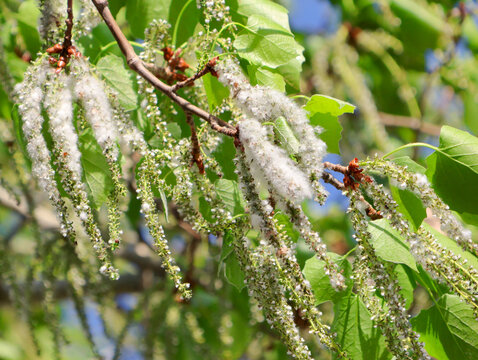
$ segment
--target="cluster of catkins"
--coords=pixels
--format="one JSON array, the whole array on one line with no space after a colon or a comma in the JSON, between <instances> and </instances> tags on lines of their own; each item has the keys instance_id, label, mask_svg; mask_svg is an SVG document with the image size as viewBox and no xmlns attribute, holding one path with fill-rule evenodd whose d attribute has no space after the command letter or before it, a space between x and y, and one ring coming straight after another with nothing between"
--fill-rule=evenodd
<instances>
[{"instance_id":1,"label":"cluster of catkins","mask_svg":"<svg viewBox=\"0 0 478 360\"><path fill-rule=\"evenodd\" d=\"M309 283L304 277L295 255L295 243L277 214L283 213L322 263L335 290L345 289L345 278L328 255L326 247L300 206L304 201L314 199L323 204L327 195L320 182L327 145L317 136L322 129L311 126L306 112L282 93L265 87L251 85L235 61L228 59L219 63L216 68L219 80L230 89L234 112L239 112L236 169L250 219L232 217L215 192L214 186L208 178L191 169L191 139L173 139L164 116L175 111L161 106L154 88L138 77L142 100L140 105L161 145L152 150L118 104L116 96L96 75L85 58L72 58L67 68L57 75L45 55L40 57L28 70L23 81L15 89L33 172L41 188L47 192L59 218L62 234L73 243L80 239L71 215L73 208L100 261L100 272L116 280L120 275L112 263L112 252L118 248L121 236L119 203L126 190L121 178L119 151L127 148L141 154L142 160L136 170L136 196L141 202L141 211L157 252L163 258L163 266L183 298L191 297L189 284L182 282L180 271L171 255L157 209L155 193L167 194L177 205L182 216L196 231L219 234L227 233L233 237L234 253L241 266L250 295L262 310L268 322L280 335L292 356L298 359L311 359L312 355L295 322L296 312L308 322L310 331L320 342L344 358L348 357L323 322ZM392 266L379 259L370 243L362 196L357 189L347 189L344 193L351 198L350 212L359 254L354 264L354 278L356 291L385 336L390 351L400 359L429 358L411 327ZM463 259L438 244L431 233L421 226L415 233L397 210L397 205L382 187L371 180L362 184L375 206L406 239L418 263L475 307L478 290L478 274ZM478 252L469 232L465 230L431 188L424 178L383 160L374 159L364 162L365 171L377 171L392 178L396 186L413 191L442 221L442 229L466 250ZM108 212L109 240L103 240L83 179L83 151L80 143L83 132L91 132L108 165L113 185L107 201ZM154 49L163 44L169 27L166 22L154 21L146 32L145 51L140 55L145 62L154 63L158 60ZM274 139L274 123L279 118L286 119L299 145L294 150ZM203 124L198 133L205 155L213 152L219 138ZM228 10L223 1L201 1L197 4L216 11L210 17L218 21L226 19ZM46 21L53 18L48 9L54 2L44 3L42 35L46 38L55 38L54 26ZM192 199L199 191L212 210L207 221ZM213 156L204 156L205 167L220 176L220 168ZM170 168L176 179L174 186L168 185L160 173L163 168ZM381 293L386 306L377 301L376 291ZM62 196L59 189L66 191L68 200ZM57 16L63 13L55 7Z\"/></svg>"},{"instance_id":2,"label":"cluster of catkins","mask_svg":"<svg viewBox=\"0 0 478 360\"><path fill-rule=\"evenodd\" d=\"M239 140L237 147L236 168L243 194L248 206L251 226L260 233L257 243L245 236L245 228L235 234L235 253L241 265L250 294L258 303L270 325L280 334L287 347L291 356L300 359L311 359L311 354L294 321L294 309L310 324L310 332L318 337L319 341L343 356L346 356L321 318L321 313L316 307L310 284L303 276L295 255L295 244L275 215L277 211L287 215L296 229L324 264L326 273L330 276L332 285L338 290L345 288L345 279L327 253L318 233L312 230L311 225L301 206L304 201L315 199L323 203L327 194L319 182L323 169L322 162L326 152L326 144L317 136L321 129L312 127L305 111L282 93L263 86L252 86L243 74L237 63L232 60L225 60L216 67L220 81L230 89L234 104L243 116L238 122ZM300 145L298 151L288 155L287 150L274 143L271 126L278 117L286 118ZM265 191L268 195L265 200L262 195Z\"/></svg>"},{"instance_id":3,"label":"cluster of catkins","mask_svg":"<svg viewBox=\"0 0 478 360\"><path fill-rule=\"evenodd\" d=\"M354 265L354 274L355 286L359 295L384 335L389 349L397 358L410 359L420 358L426 359L430 358L418 340L418 336L411 328L404 299L401 295L396 275L391 264L380 260L371 244L371 235L368 228L363 207L360 203L362 194L356 190L346 190L351 200L349 211L354 227L358 253ZM478 305L476 297L478 293L478 273L461 254L451 251L438 242L435 235L423 224L415 230L411 228L406 218L398 210L398 205L382 185L372 180L363 184L363 189L373 201L375 206L393 228L401 234L407 243L414 258L433 278L448 286L450 290L471 306L476 316L478 316ZM433 214L439 218L441 223L441 230L465 250L477 255L477 245L471 240L471 232L464 228L433 190L424 175L410 172L407 168L377 157L362 163L366 173L378 173L382 176L388 176L392 184L402 190L406 189L414 193ZM385 308L374 294L378 291L386 303Z\"/></svg>"},{"instance_id":4,"label":"cluster of catkins","mask_svg":"<svg viewBox=\"0 0 478 360\"><path fill-rule=\"evenodd\" d=\"M280 333L292 356L301 359L311 358L307 348L293 323L287 297L308 321L312 332L318 335L320 342L347 358L321 321L319 313L314 306L309 283L303 277L295 257L294 244L274 215L278 211L288 215L291 222L325 265L325 271L330 276L331 284L338 290L345 286L343 277L327 256L325 246L316 232L311 230L309 221L300 207L301 201L314 198L322 202L325 196L318 182L322 172L322 159L325 153L325 144L316 136L317 132L309 123L306 113L283 94L261 86L251 86L236 63L227 60L218 66L219 80L229 88L235 105L243 115L238 124L240 143L236 163L242 191L248 204L252 227L261 233L259 243L255 244L246 236L235 244L236 254L243 268L250 293L255 298L271 325ZM358 255L354 263L354 287L384 335L389 349L398 359L429 359L417 333L412 330L407 311L392 264L380 260L372 247L362 189L374 201L374 205L396 230L405 237L417 262L435 278L446 284L477 312L478 274L463 258L440 245L429 231L422 226L415 232L411 230L402 214L397 211L398 205L383 188L370 178L357 188L345 189L344 194L351 198L350 213L358 246ZM398 188L413 191L442 222L442 230L466 250L477 253L477 245L473 243L470 231L465 229L431 188L424 175L411 173L407 169L385 160L376 158L362 163L366 172L378 171L382 175L387 175ZM282 116L287 120L300 144L299 154L287 154L287 146L279 147L271 128L275 119ZM376 297L377 290L381 294L382 300ZM260 195L264 192L268 194L266 199ZM267 292L275 293L274 299Z\"/></svg>"},{"instance_id":5,"label":"cluster of catkins","mask_svg":"<svg viewBox=\"0 0 478 360\"><path fill-rule=\"evenodd\" d=\"M185 297L189 296L188 285L182 283L178 268L171 256L164 233L159 221L153 194L151 177L157 173L158 166L155 151L150 151L142 135L119 108L111 105L117 104L113 95L108 96L102 81L95 75L85 58L71 58L67 75L66 70L59 74L55 73L46 56L42 56L28 70L22 83L18 84L15 90L23 123L23 130L27 143L27 150L32 162L32 172L37 179L41 188L47 192L59 218L61 226L61 233L72 242L77 242L77 236L69 210L70 203L74 210L91 242L101 264L100 272L116 280L120 275L112 263L112 251L118 248L122 232L119 225L119 199L127 192L121 180L121 170L118 159L119 147L121 143L144 156L144 160L137 172L137 196L142 202L142 211L159 254L163 259L163 265L174 281L181 294ZM114 187L108 197L109 241L104 240L98 227L83 178L82 153L79 146L78 129L85 131L90 128L107 162ZM59 186L65 190L71 202L66 201L60 194ZM47 130L52 141L50 148L44 135ZM76 102L78 109L74 118L74 106ZM59 173L59 184L54 176Z\"/></svg>"}]
</instances>

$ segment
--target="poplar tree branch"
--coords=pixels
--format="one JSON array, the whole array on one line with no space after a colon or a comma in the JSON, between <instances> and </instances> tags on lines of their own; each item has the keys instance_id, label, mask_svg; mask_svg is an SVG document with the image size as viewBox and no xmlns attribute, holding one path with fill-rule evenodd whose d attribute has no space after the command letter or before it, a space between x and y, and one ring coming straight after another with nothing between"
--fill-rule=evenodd
<instances>
[{"instance_id":1,"label":"poplar tree branch","mask_svg":"<svg viewBox=\"0 0 478 360\"><path fill-rule=\"evenodd\" d=\"M142 77L157 89L167 96L174 102L180 106L186 114L187 119L191 113L208 122L213 129L225 135L237 138L238 134L238 129L234 126L224 121L191 103L175 93L177 90L192 83L193 81L209 72L213 71L214 59L207 64L205 68L192 77L187 79L172 86L167 85L159 79L150 71L151 67L140 59L116 22L108 6L108 0L91 0L95 6L113 35L119 47L126 59L128 66ZM327 182L330 183L340 190L345 190L344 184L337 180L331 174L323 172L322 178ZM346 174L349 168L337 164L333 164L325 162L323 167ZM368 204L367 209L367 214L372 218L381 215L362 197L363 201Z\"/></svg>"},{"instance_id":2,"label":"poplar tree branch","mask_svg":"<svg viewBox=\"0 0 478 360\"><path fill-rule=\"evenodd\" d=\"M191 77L183 81L178 82L174 85L172 87L172 91L175 92L179 89L183 87L187 86L191 84L196 80L210 72L214 75L215 74L214 67L217 58L215 58L211 60L204 66L204 68Z\"/></svg>"},{"instance_id":3,"label":"poplar tree branch","mask_svg":"<svg viewBox=\"0 0 478 360\"><path fill-rule=\"evenodd\" d=\"M73 0L68 0L67 3L67 18L65 21L67 27L66 28L63 44L62 43L63 48L60 54L60 55L65 57L65 59L68 55L68 49L71 47L72 43L72 39L73 17Z\"/></svg>"},{"instance_id":4,"label":"poplar tree branch","mask_svg":"<svg viewBox=\"0 0 478 360\"><path fill-rule=\"evenodd\" d=\"M367 201L365 199L361 194L358 199L366 206L365 211L368 217L373 220L380 219L384 217L378 211ZM329 173L324 171L322 174L323 181L332 185L337 189L341 191L347 190L344 184L335 178ZM325 167L330 169L335 168L339 170L333 170L339 172L346 171L348 168L341 165L329 163L329 162L324 162L324 168ZM329 165L325 166L326 163Z\"/></svg>"},{"instance_id":5,"label":"poplar tree branch","mask_svg":"<svg viewBox=\"0 0 478 360\"><path fill-rule=\"evenodd\" d=\"M178 104L186 113L191 113L208 122L213 129L225 135L233 137L237 136L237 129L232 125L226 122L191 103L175 93L174 87L164 83L151 73L147 68L143 62L138 56L116 22L108 6L108 0L91 0L102 17L114 37L126 59L128 66L156 88L170 98L174 102Z\"/></svg>"}]
</instances>

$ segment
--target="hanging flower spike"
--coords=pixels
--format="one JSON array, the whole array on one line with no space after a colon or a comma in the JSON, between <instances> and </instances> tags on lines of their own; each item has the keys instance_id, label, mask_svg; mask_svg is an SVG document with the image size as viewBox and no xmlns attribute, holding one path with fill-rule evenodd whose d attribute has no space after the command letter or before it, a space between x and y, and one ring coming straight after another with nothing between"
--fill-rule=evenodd
<instances>
[{"instance_id":1,"label":"hanging flower spike","mask_svg":"<svg viewBox=\"0 0 478 360\"><path fill-rule=\"evenodd\" d=\"M265 130L259 122L254 120L246 119L239 123L239 138L244 148L245 154L253 173L261 174L274 189L285 199L289 199L295 204L299 204L306 199L313 199L313 192L311 186L306 176L294 163L286 154L284 150L274 145L267 140L267 134Z\"/></svg>"},{"instance_id":2,"label":"hanging flower spike","mask_svg":"<svg viewBox=\"0 0 478 360\"><path fill-rule=\"evenodd\" d=\"M219 81L230 88L232 96L235 102L242 112L250 118L261 122L272 121L283 115L290 124L292 129L300 144L298 154L299 161L298 166L309 178L315 191L317 200L321 203L325 202L326 195L326 191L319 182L323 169L322 162L326 152L326 146L324 142L315 135L321 132L321 127L312 127L305 111L299 107L290 99L281 92L266 87L258 86L251 86L243 74L238 64L233 61L228 59L216 66Z\"/></svg>"}]
</instances>

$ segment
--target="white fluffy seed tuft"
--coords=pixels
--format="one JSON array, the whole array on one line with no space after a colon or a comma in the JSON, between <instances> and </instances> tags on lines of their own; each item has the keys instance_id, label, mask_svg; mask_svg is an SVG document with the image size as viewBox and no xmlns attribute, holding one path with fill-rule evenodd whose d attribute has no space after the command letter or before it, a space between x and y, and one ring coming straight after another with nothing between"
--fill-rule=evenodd
<instances>
[{"instance_id":1,"label":"white fluffy seed tuft","mask_svg":"<svg viewBox=\"0 0 478 360\"><path fill-rule=\"evenodd\" d=\"M246 157L251 168L251 174L262 174L267 181L277 192L281 196L286 199L291 200L294 204L299 204L306 199L313 199L313 193L312 188L306 176L287 155L284 150L274 145L267 140L267 132L257 120L245 119L239 123L239 136L244 148Z\"/></svg>"}]
</instances>

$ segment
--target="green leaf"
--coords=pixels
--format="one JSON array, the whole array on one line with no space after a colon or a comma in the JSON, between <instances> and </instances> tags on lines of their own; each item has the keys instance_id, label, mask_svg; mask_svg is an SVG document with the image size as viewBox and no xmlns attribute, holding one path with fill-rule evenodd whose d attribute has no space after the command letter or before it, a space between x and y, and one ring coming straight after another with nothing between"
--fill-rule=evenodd
<instances>
[{"instance_id":1,"label":"green leaf","mask_svg":"<svg viewBox=\"0 0 478 360\"><path fill-rule=\"evenodd\" d=\"M328 253L329 257L338 265L339 269L344 271L344 275L347 280L348 289L338 292L332 286L330 282L330 277L325 272L324 267L325 263L314 256L306 261L303 271L305 278L310 282L312 290L316 299L316 305L329 301L333 301L335 303L350 292L352 281L350 279L351 271L351 266L346 257L347 256L340 256L334 253Z\"/></svg>"},{"instance_id":2,"label":"green leaf","mask_svg":"<svg viewBox=\"0 0 478 360\"><path fill-rule=\"evenodd\" d=\"M342 299L334 308L335 316L331 331L337 334L336 339L341 347L348 355L352 360L373 360L377 359L384 360L391 359L392 357L385 345L385 340L380 331L374 324L366 307L354 293Z\"/></svg>"},{"instance_id":3,"label":"green leaf","mask_svg":"<svg viewBox=\"0 0 478 360\"><path fill-rule=\"evenodd\" d=\"M280 211L275 211L274 218L277 222L278 226L281 226L283 230L287 235L293 242L297 242L299 238L300 234L298 230L295 229L288 216Z\"/></svg>"},{"instance_id":4,"label":"green leaf","mask_svg":"<svg viewBox=\"0 0 478 360\"><path fill-rule=\"evenodd\" d=\"M478 135L478 97L475 91L469 90L464 92L463 96L464 110L464 121L470 130L476 135Z\"/></svg>"},{"instance_id":5,"label":"green leaf","mask_svg":"<svg viewBox=\"0 0 478 360\"><path fill-rule=\"evenodd\" d=\"M438 297L444 294L449 292L449 289L447 285L439 283L438 281L433 279L429 273L425 270L424 270L422 266L418 264L418 270L419 270L418 274L415 274L417 282L429 291L434 297Z\"/></svg>"},{"instance_id":6,"label":"green leaf","mask_svg":"<svg viewBox=\"0 0 478 360\"><path fill-rule=\"evenodd\" d=\"M259 67L251 65L250 64L247 68L250 81L252 85L259 85L268 87L279 91L285 93L285 82L283 76L279 73L263 67Z\"/></svg>"},{"instance_id":7,"label":"green leaf","mask_svg":"<svg viewBox=\"0 0 478 360\"><path fill-rule=\"evenodd\" d=\"M305 110L308 111L311 124L316 126L320 126L324 129L319 136L326 144L329 152L333 153L340 154L339 143L341 137L341 133L343 129L339 122L337 117L345 113L354 113L355 106L343 101L323 95L318 95L316 94L311 97L304 107Z\"/></svg>"},{"instance_id":8,"label":"green leaf","mask_svg":"<svg viewBox=\"0 0 478 360\"><path fill-rule=\"evenodd\" d=\"M390 8L394 14L400 19L401 25L397 29L396 35L402 42L404 49L404 63L418 68L422 71L425 62L423 54L426 49L433 49L437 47L442 33L448 29L448 24L446 24L443 17L438 9L433 7L428 2L419 2L411 0L393 0L389 2Z\"/></svg>"},{"instance_id":9,"label":"green leaf","mask_svg":"<svg viewBox=\"0 0 478 360\"><path fill-rule=\"evenodd\" d=\"M232 215L244 214L245 203L240 190L237 182L233 180L223 179L218 179L215 183L216 192L219 197L224 203L227 210L231 212Z\"/></svg>"},{"instance_id":10,"label":"green leaf","mask_svg":"<svg viewBox=\"0 0 478 360\"><path fill-rule=\"evenodd\" d=\"M269 0L241 0L239 4L238 13L248 18L254 15L259 15L265 17L282 27L286 31L290 32L288 13L287 9L280 5Z\"/></svg>"},{"instance_id":11,"label":"green leaf","mask_svg":"<svg viewBox=\"0 0 478 360\"><path fill-rule=\"evenodd\" d=\"M326 143L328 152L333 153L340 154L339 142L340 142L342 135L341 135L343 128L339 122L337 117L329 114L316 113L311 117L309 118L312 125L322 127L322 132L317 136L321 139Z\"/></svg>"},{"instance_id":12,"label":"green leaf","mask_svg":"<svg viewBox=\"0 0 478 360\"><path fill-rule=\"evenodd\" d=\"M416 286L416 281L414 275L405 265L397 264L394 269L394 271L397 277L397 280L401 290L400 291L401 295L405 298L405 305L408 309L412 303L414 299L414 290Z\"/></svg>"},{"instance_id":13,"label":"green leaf","mask_svg":"<svg viewBox=\"0 0 478 360\"><path fill-rule=\"evenodd\" d=\"M399 264L404 264L418 272L415 261L409 250L408 245L403 240L399 233L395 229L394 230L386 219L381 219L377 220L371 221L368 224L368 230L371 235L371 243L375 250L377 256L386 261Z\"/></svg>"},{"instance_id":14,"label":"green leaf","mask_svg":"<svg viewBox=\"0 0 478 360\"><path fill-rule=\"evenodd\" d=\"M425 174L426 170L427 169L417 163L409 157L407 156L401 156L403 157L398 157L393 159L392 161L396 164L400 166L406 166L408 171L415 173L421 174Z\"/></svg>"},{"instance_id":15,"label":"green leaf","mask_svg":"<svg viewBox=\"0 0 478 360\"><path fill-rule=\"evenodd\" d=\"M239 4L238 13L243 16L240 22L247 21L254 15L267 19L271 28L276 30L283 31L288 35L292 36L289 25L287 10L283 7L269 0L241 0ZM276 67L277 72L282 75L285 81L292 87L299 90L300 84L300 75L302 64L305 60L302 54L302 48L300 47L296 57L292 57L286 62ZM272 67L261 61L257 62L251 61L259 67L263 66ZM274 81L281 82L278 78L274 77ZM282 84L276 84L278 89L282 91L278 86L282 86ZM256 81L260 83L260 78ZM268 85L265 81L264 85ZM249 27L252 23L248 24ZM245 34L244 32L240 34Z\"/></svg>"},{"instance_id":16,"label":"green leaf","mask_svg":"<svg viewBox=\"0 0 478 360\"><path fill-rule=\"evenodd\" d=\"M426 216L426 210L422 202L416 194L407 190L401 190L394 186L391 186L392 195L399 206L399 210L411 223L416 231ZM425 174L426 169L407 156L402 156L391 160L398 165L407 168L408 171L419 174Z\"/></svg>"},{"instance_id":17,"label":"green leaf","mask_svg":"<svg viewBox=\"0 0 478 360\"><path fill-rule=\"evenodd\" d=\"M127 70L124 66L123 59L115 55L110 54L100 59L97 64L97 70L102 76L108 85L116 91L118 95L118 99L120 103L124 108L127 111L133 110L137 108L137 94L134 88L134 83L131 77L132 73Z\"/></svg>"},{"instance_id":18,"label":"green leaf","mask_svg":"<svg viewBox=\"0 0 478 360\"><path fill-rule=\"evenodd\" d=\"M214 111L222 102L225 99L229 97L229 89L219 82L220 81L209 73L202 77L203 83L207 98L210 111Z\"/></svg>"},{"instance_id":19,"label":"green leaf","mask_svg":"<svg viewBox=\"0 0 478 360\"><path fill-rule=\"evenodd\" d=\"M126 5L127 1L125 0L108 0L109 7L112 14L115 18L121 8L122 8Z\"/></svg>"},{"instance_id":20,"label":"green leaf","mask_svg":"<svg viewBox=\"0 0 478 360\"><path fill-rule=\"evenodd\" d=\"M178 140L181 139L182 135L182 131L180 125L177 123L168 123L166 126L167 129L171 134L173 138Z\"/></svg>"},{"instance_id":21,"label":"green leaf","mask_svg":"<svg viewBox=\"0 0 478 360\"><path fill-rule=\"evenodd\" d=\"M235 238L232 232L226 230L223 237L223 241L221 251L220 260L219 258L220 263L222 262L234 251L233 242Z\"/></svg>"},{"instance_id":22,"label":"green leaf","mask_svg":"<svg viewBox=\"0 0 478 360\"><path fill-rule=\"evenodd\" d=\"M273 21L262 15L254 14L249 17L247 23L248 29L241 31L234 41L234 46L238 52L239 56L259 66L265 66L274 69L287 64L294 59L302 57L303 47L298 44L291 33ZM300 72L300 67L296 70Z\"/></svg>"},{"instance_id":23,"label":"green leaf","mask_svg":"<svg viewBox=\"0 0 478 360\"><path fill-rule=\"evenodd\" d=\"M398 205L398 209L410 222L415 231L417 230L421 224L423 220L427 217L425 208L420 198L414 193L408 190L403 190L398 188L394 186L390 186L391 192L394 199Z\"/></svg>"},{"instance_id":24,"label":"green leaf","mask_svg":"<svg viewBox=\"0 0 478 360\"><path fill-rule=\"evenodd\" d=\"M220 261L220 265L218 271L224 264L224 275L228 282L234 286L240 291L245 287L244 281L245 277L241 269L233 248L233 241L236 241L233 233L226 231L223 237L223 243L221 251Z\"/></svg>"},{"instance_id":25,"label":"green leaf","mask_svg":"<svg viewBox=\"0 0 478 360\"><path fill-rule=\"evenodd\" d=\"M425 348L430 356L442 360L453 360L457 359L464 360L473 360L478 358L478 324L469 305L460 301L459 297L455 295L445 294L438 300L434 306L426 310L422 310L416 317L411 319L413 329L420 334L420 340L425 342Z\"/></svg>"},{"instance_id":26,"label":"green leaf","mask_svg":"<svg viewBox=\"0 0 478 360\"><path fill-rule=\"evenodd\" d=\"M88 34L86 36L82 36L79 40L79 46L82 51L84 56L90 57L91 64L96 64L99 59L104 56L108 54L113 54L119 56L123 56L111 32L105 23L101 22Z\"/></svg>"},{"instance_id":27,"label":"green leaf","mask_svg":"<svg viewBox=\"0 0 478 360\"><path fill-rule=\"evenodd\" d=\"M19 30L22 37L25 42L26 47L32 56L35 56L40 50L41 46L41 42L39 34L37 28L38 19L40 15L40 11L38 9L38 5L33 1L26 1L21 4L18 10L18 15L16 16Z\"/></svg>"},{"instance_id":28,"label":"green leaf","mask_svg":"<svg viewBox=\"0 0 478 360\"><path fill-rule=\"evenodd\" d=\"M478 138L466 132L447 126L443 126L440 135L440 143L439 150L434 153L427 158L427 162L428 168L426 173L436 193L449 205L451 209L461 213L467 212L473 214L478 214L478 191L475 190L478 183Z\"/></svg>"},{"instance_id":29,"label":"green leaf","mask_svg":"<svg viewBox=\"0 0 478 360\"><path fill-rule=\"evenodd\" d=\"M292 130L289 126L287 120L281 116L276 119L274 123L275 124L274 129L277 136L282 145L285 147L289 154L297 154L299 150L300 144L294 134Z\"/></svg>"},{"instance_id":30,"label":"green leaf","mask_svg":"<svg viewBox=\"0 0 478 360\"><path fill-rule=\"evenodd\" d=\"M391 5L392 9L405 18L413 18L413 20L421 24L425 27L431 29L438 34L442 33L443 30L446 25L442 19L424 6L420 3L418 3L412 0L392 0Z\"/></svg>"},{"instance_id":31,"label":"green leaf","mask_svg":"<svg viewBox=\"0 0 478 360\"><path fill-rule=\"evenodd\" d=\"M300 55L295 58L291 60L286 64L279 66L276 70L281 74L288 85L295 89L300 90L300 81L302 69L302 64L305 60L304 55Z\"/></svg>"},{"instance_id":32,"label":"green leaf","mask_svg":"<svg viewBox=\"0 0 478 360\"><path fill-rule=\"evenodd\" d=\"M463 222L467 224L473 225L478 227L478 214L461 213L460 216Z\"/></svg>"},{"instance_id":33,"label":"green leaf","mask_svg":"<svg viewBox=\"0 0 478 360\"><path fill-rule=\"evenodd\" d=\"M79 147L82 155L81 160L84 172L84 178L95 208L100 208L102 204L106 201L113 187L110 170L102 151L92 133L92 129L87 129L79 136Z\"/></svg>"},{"instance_id":34,"label":"green leaf","mask_svg":"<svg viewBox=\"0 0 478 360\"><path fill-rule=\"evenodd\" d=\"M40 35L38 32L36 24L38 23L38 18L40 14L38 10L38 6L32 1L27 1L20 5L19 11L17 19L18 23L18 29L19 29L28 51L34 56L40 51L41 46Z\"/></svg>"},{"instance_id":35,"label":"green leaf","mask_svg":"<svg viewBox=\"0 0 478 360\"><path fill-rule=\"evenodd\" d=\"M315 113L328 114L335 116L339 116L345 113L353 113L355 109L355 106L347 102L324 95L314 94L303 108L308 111L312 117Z\"/></svg>"},{"instance_id":36,"label":"green leaf","mask_svg":"<svg viewBox=\"0 0 478 360\"><path fill-rule=\"evenodd\" d=\"M216 148L213 153L216 160L219 164L223 173L225 178L233 180L237 179L237 174L234 173L235 169L233 160L236 154L236 151L233 140L229 137L223 137L221 142Z\"/></svg>"},{"instance_id":37,"label":"green leaf","mask_svg":"<svg viewBox=\"0 0 478 360\"><path fill-rule=\"evenodd\" d=\"M236 287L239 292L245 287L245 282L244 284L245 277L241 269L235 253L231 253L224 261L225 271L224 269L225 276L229 283Z\"/></svg>"},{"instance_id":38,"label":"green leaf","mask_svg":"<svg viewBox=\"0 0 478 360\"><path fill-rule=\"evenodd\" d=\"M132 33L136 38L144 38L144 32L147 26L151 23L153 19L163 19L168 20L170 6L171 6L174 0L127 0L126 5L126 17Z\"/></svg>"}]
</instances>

